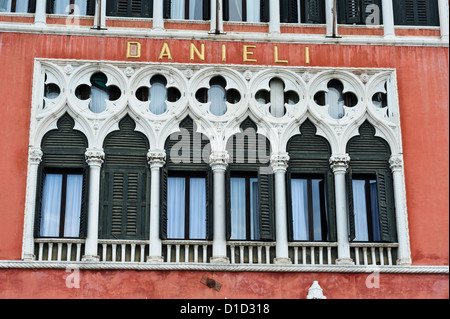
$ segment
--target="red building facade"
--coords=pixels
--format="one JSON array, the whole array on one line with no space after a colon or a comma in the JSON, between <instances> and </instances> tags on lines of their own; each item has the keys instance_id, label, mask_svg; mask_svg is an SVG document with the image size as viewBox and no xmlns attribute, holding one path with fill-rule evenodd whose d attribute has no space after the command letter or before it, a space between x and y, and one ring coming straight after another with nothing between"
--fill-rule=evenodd
<instances>
[{"instance_id":1,"label":"red building facade","mask_svg":"<svg viewBox=\"0 0 450 319\"><path fill-rule=\"evenodd\" d=\"M169 1L150 1L135 7L126 1L73 2L64 7L39 1L7 1L0 15L1 97L2 150L0 204L3 220L0 226L0 297L5 298L260 298L303 299L313 296L316 281L327 299L448 298L448 1L413 1L413 11L402 11L400 1L373 1L372 8L356 0L357 13L351 14L347 1L339 1L333 17L333 1L294 1L298 11L286 11L284 1L260 1L256 9L249 3L240 9L227 1L193 1L181 9ZM220 283L208 289L206 276Z\"/></svg>"}]
</instances>

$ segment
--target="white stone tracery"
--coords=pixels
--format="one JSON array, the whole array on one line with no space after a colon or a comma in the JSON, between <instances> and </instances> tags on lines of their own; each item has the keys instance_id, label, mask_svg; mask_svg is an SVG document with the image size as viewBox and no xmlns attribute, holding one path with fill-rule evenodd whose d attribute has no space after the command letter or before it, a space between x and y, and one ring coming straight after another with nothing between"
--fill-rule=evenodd
<instances>
[{"instance_id":1,"label":"white stone tracery","mask_svg":"<svg viewBox=\"0 0 450 319\"><path fill-rule=\"evenodd\" d=\"M197 130L210 139L213 165L219 160L226 169L227 158L226 145L231 136L239 132L239 126L248 116L258 125L258 133L267 137L271 144L274 159L280 154L287 156L286 147L291 137L299 133L299 127L307 118L317 127L317 134L327 139L331 146L333 156L345 155L347 142L358 133L359 126L367 119L376 129L376 135L388 140L393 156L402 156L401 134L395 69L310 68L298 67L211 65L207 66L194 64L158 63L88 61L36 59L30 131L30 149L39 149L42 138L48 131L56 128L57 121L65 112L75 119L75 129L80 131L86 136L90 149L102 150L104 138L111 132L118 129L118 122L128 113L136 123L136 130L144 133L150 142L149 158L151 166L157 161L163 163L162 157L150 155L163 153L165 140L173 133L179 131L179 124L188 115L196 122ZM81 84L90 85L90 76L96 72L103 72L108 78L107 85L114 85L120 88L121 96L117 101L107 101L107 109L97 115L89 110L89 100L80 100L75 95L76 88ZM197 100L195 94L199 88L208 87L211 77L221 75L227 82L227 89L236 89L241 95L240 101L234 104L227 103L227 112L222 116L215 116L208 111L208 105ZM150 79L157 74L163 75L167 81L167 87L175 87L182 93L178 102L166 102L167 111L160 115L155 115L148 109L148 103L136 99L136 90L142 86L149 86ZM328 82L333 79L339 79L344 85L344 92L354 92L359 102L352 108L345 107L345 117L334 120L323 107L314 102L314 95L320 90L326 91ZM298 94L300 100L295 104L286 104L286 114L281 117L273 117L255 99L255 93L262 89L269 90L268 82L275 77L281 79L285 85L285 92L291 90ZM405 227L403 242L403 255L399 259L409 261L409 244L403 173L395 166L397 178L395 188L400 195L395 204L401 205L401 227ZM48 83L56 84L60 89L59 97L50 101L44 97L44 86ZM371 99L376 92L387 94L387 108L376 108ZM27 202L26 217L28 226L34 214L34 205L31 199ZM24 236L24 247L29 247L32 234L28 230ZM34 179L30 178L27 187L27 195L32 196L35 185L31 185ZM225 239L218 240L222 246L216 249L223 259ZM282 247L283 254L279 258L280 262L287 262L286 247ZM29 174L34 175L35 164L29 160ZM284 172L278 170L279 175L277 184L284 182ZM155 220L157 211L155 206L151 219ZM346 252L341 258L347 259L349 250L345 248ZM149 255L150 260L159 260L157 256ZM158 180L152 180L152 185L157 185ZM31 251L23 251L28 257ZM96 255L93 247L91 255Z\"/></svg>"}]
</instances>

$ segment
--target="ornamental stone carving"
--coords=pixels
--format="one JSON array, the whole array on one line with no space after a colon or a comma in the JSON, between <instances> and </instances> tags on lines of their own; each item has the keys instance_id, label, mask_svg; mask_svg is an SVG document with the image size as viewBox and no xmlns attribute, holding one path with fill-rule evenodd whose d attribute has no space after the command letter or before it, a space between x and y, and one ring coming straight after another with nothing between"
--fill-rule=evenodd
<instances>
[{"instance_id":1,"label":"ornamental stone carving","mask_svg":"<svg viewBox=\"0 0 450 319\"><path fill-rule=\"evenodd\" d=\"M29 153L29 160L31 164L38 165L40 164L42 160L43 154L42 150L39 148L30 148Z\"/></svg>"},{"instance_id":2,"label":"ornamental stone carving","mask_svg":"<svg viewBox=\"0 0 450 319\"><path fill-rule=\"evenodd\" d=\"M401 171L402 171L403 165L403 159L402 155L394 155L390 158L389 162L392 172Z\"/></svg>"},{"instance_id":3,"label":"ornamental stone carving","mask_svg":"<svg viewBox=\"0 0 450 319\"><path fill-rule=\"evenodd\" d=\"M227 151L215 151L211 153L210 158L210 167L214 170L226 170L229 160L229 155Z\"/></svg>"},{"instance_id":4,"label":"ornamental stone carving","mask_svg":"<svg viewBox=\"0 0 450 319\"><path fill-rule=\"evenodd\" d=\"M349 165L350 160L350 156L347 154L335 154L337 155L332 155L329 161L331 169L334 171L332 172L338 173L336 172L346 173L347 170Z\"/></svg>"},{"instance_id":5,"label":"ornamental stone carving","mask_svg":"<svg viewBox=\"0 0 450 319\"><path fill-rule=\"evenodd\" d=\"M289 155L286 153L276 153L272 155L270 159L270 163L274 173L279 172L284 172L287 170L289 161L290 159Z\"/></svg>"},{"instance_id":6,"label":"ornamental stone carving","mask_svg":"<svg viewBox=\"0 0 450 319\"><path fill-rule=\"evenodd\" d=\"M102 166L103 162L104 162L105 154L103 151L104 150L96 149L87 149L86 153L85 151L85 156L87 164L90 166Z\"/></svg>"},{"instance_id":7,"label":"ornamental stone carving","mask_svg":"<svg viewBox=\"0 0 450 319\"><path fill-rule=\"evenodd\" d=\"M164 166L166 162L166 154L165 150L151 150L147 153L147 157L148 163L150 166L150 168L160 168Z\"/></svg>"}]
</instances>

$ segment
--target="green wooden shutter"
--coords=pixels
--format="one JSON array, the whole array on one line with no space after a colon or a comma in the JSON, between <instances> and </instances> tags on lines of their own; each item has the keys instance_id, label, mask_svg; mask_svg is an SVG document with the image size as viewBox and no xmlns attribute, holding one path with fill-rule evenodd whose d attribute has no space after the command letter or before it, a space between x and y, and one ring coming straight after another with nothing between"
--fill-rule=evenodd
<instances>
[{"instance_id":1,"label":"green wooden shutter","mask_svg":"<svg viewBox=\"0 0 450 319\"><path fill-rule=\"evenodd\" d=\"M214 203L213 184L213 173L211 169L209 169L207 173L206 182L206 232L207 240L213 240L213 217L214 219L213 212Z\"/></svg>"},{"instance_id":2,"label":"green wooden shutter","mask_svg":"<svg viewBox=\"0 0 450 319\"><path fill-rule=\"evenodd\" d=\"M163 3L163 18L166 19L170 19L171 17L171 0L164 0Z\"/></svg>"},{"instance_id":3,"label":"green wooden shutter","mask_svg":"<svg viewBox=\"0 0 450 319\"><path fill-rule=\"evenodd\" d=\"M269 0L261 0L260 3L260 18L261 22L269 22L270 20L270 7Z\"/></svg>"},{"instance_id":4,"label":"green wooden shutter","mask_svg":"<svg viewBox=\"0 0 450 319\"><path fill-rule=\"evenodd\" d=\"M28 4L28 13L35 13L36 11L36 0L30 0Z\"/></svg>"},{"instance_id":5,"label":"green wooden shutter","mask_svg":"<svg viewBox=\"0 0 450 319\"><path fill-rule=\"evenodd\" d=\"M352 170L350 167L347 173L346 180L347 206L347 210L349 230L349 240L352 241L356 238L355 218L354 207L353 198L352 177Z\"/></svg>"},{"instance_id":6,"label":"green wooden shutter","mask_svg":"<svg viewBox=\"0 0 450 319\"><path fill-rule=\"evenodd\" d=\"M222 0L222 9L223 17L223 21L229 21L229 0Z\"/></svg>"},{"instance_id":7,"label":"green wooden shutter","mask_svg":"<svg viewBox=\"0 0 450 319\"><path fill-rule=\"evenodd\" d=\"M38 171L38 175L36 189L36 199L34 229L34 237L39 239L40 235L41 216L42 206L43 185L45 178L45 172L43 167L44 167L43 163L42 162L39 166Z\"/></svg>"},{"instance_id":8,"label":"green wooden shutter","mask_svg":"<svg viewBox=\"0 0 450 319\"><path fill-rule=\"evenodd\" d=\"M210 20L211 18L211 8L210 1L212 0L203 0L203 20Z\"/></svg>"},{"instance_id":9,"label":"green wooden shutter","mask_svg":"<svg viewBox=\"0 0 450 319\"><path fill-rule=\"evenodd\" d=\"M86 238L87 236L88 213L88 204L89 200L88 195L89 175L89 169L84 169L83 172L82 196L81 212L80 221L80 232L79 237L82 238Z\"/></svg>"},{"instance_id":10,"label":"green wooden shutter","mask_svg":"<svg viewBox=\"0 0 450 319\"><path fill-rule=\"evenodd\" d=\"M128 17L136 17L151 18L153 11L153 0L148 1L144 0L108 0L107 3L107 15L111 16Z\"/></svg>"},{"instance_id":11,"label":"green wooden shutter","mask_svg":"<svg viewBox=\"0 0 450 319\"><path fill-rule=\"evenodd\" d=\"M54 13L54 8L55 0L47 0L46 5L46 12L47 14L51 14Z\"/></svg>"},{"instance_id":12,"label":"green wooden shutter","mask_svg":"<svg viewBox=\"0 0 450 319\"><path fill-rule=\"evenodd\" d=\"M439 26L439 13L437 0L394 0L393 6L394 8L394 19L396 25L405 25L428 26Z\"/></svg>"},{"instance_id":13,"label":"green wooden shutter","mask_svg":"<svg viewBox=\"0 0 450 319\"><path fill-rule=\"evenodd\" d=\"M273 174L265 171L269 169L267 167L263 167L258 170L258 182L259 194L258 192L259 206L260 220L259 231L260 239L264 241L271 241L275 240L274 219L274 205L273 182Z\"/></svg>"},{"instance_id":14,"label":"green wooden shutter","mask_svg":"<svg viewBox=\"0 0 450 319\"><path fill-rule=\"evenodd\" d=\"M95 13L96 0L87 0L87 7L86 14L94 17Z\"/></svg>"},{"instance_id":15,"label":"green wooden shutter","mask_svg":"<svg viewBox=\"0 0 450 319\"><path fill-rule=\"evenodd\" d=\"M327 203L327 216L329 241L333 242L337 241L336 218L335 192L334 178L334 174L330 171L328 171L325 177L326 205Z\"/></svg>"},{"instance_id":16,"label":"green wooden shutter","mask_svg":"<svg viewBox=\"0 0 450 319\"><path fill-rule=\"evenodd\" d=\"M325 23L325 1L321 0L308 0L307 3L307 9L306 11L308 15L307 17L307 21L305 22L321 23L321 24Z\"/></svg>"},{"instance_id":17,"label":"green wooden shutter","mask_svg":"<svg viewBox=\"0 0 450 319\"><path fill-rule=\"evenodd\" d=\"M160 171L160 237L163 241L167 239L167 206L168 176L168 172L167 168L161 168Z\"/></svg>"},{"instance_id":18,"label":"green wooden shutter","mask_svg":"<svg viewBox=\"0 0 450 319\"><path fill-rule=\"evenodd\" d=\"M231 170L228 168L226 172L225 185L225 195L226 215L226 239L229 240L231 239Z\"/></svg>"},{"instance_id":19,"label":"green wooden shutter","mask_svg":"<svg viewBox=\"0 0 450 319\"><path fill-rule=\"evenodd\" d=\"M286 202L288 226L288 238L289 242L294 240L293 235L293 218L292 213L293 215L292 206L292 191L291 174L291 170L290 166L289 166L286 173Z\"/></svg>"},{"instance_id":20,"label":"green wooden shutter","mask_svg":"<svg viewBox=\"0 0 450 319\"><path fill-rule=\"evenodd\" d=\"M394 201L393 190L393 185L391 172L389 170L381 171L383 170L377 171L377 176L378 208L381 240L387 242L396 242L396 229Z\"/></svg>"}]
</instances>

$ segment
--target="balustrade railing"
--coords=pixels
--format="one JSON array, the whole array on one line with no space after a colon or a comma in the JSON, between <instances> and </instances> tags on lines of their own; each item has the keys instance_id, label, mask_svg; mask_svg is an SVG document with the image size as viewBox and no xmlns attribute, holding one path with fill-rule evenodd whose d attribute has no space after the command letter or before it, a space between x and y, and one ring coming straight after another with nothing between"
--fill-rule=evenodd
<instances>
[{"instance_id":1,"label":"balustrade railing","mask_svg":"<svg viewBox=\"0 0 450 319\"><path fill-rule=\"evenodd\" d=\"M209 263L212 256L213 241L191 240L163 240L162 245L163 263L183 263L204 264ZM98 244L99 262L145 262L149 253L149 240L113 240L99 239ZM276 242L238 241L227 241L227 254L231 264L248 265L252 264L263 265L273 264L276 257ZM81 262L84 252L85 239L40 238L35 240L35 253L37 261L60 261ZM336 265L338 242L288 242L288 249L289 256L293 265ZM350 250L351 256L356 266L392 266L396 264L398 244L380 243L350 243Z\"/></svg>"}]
</instances>

